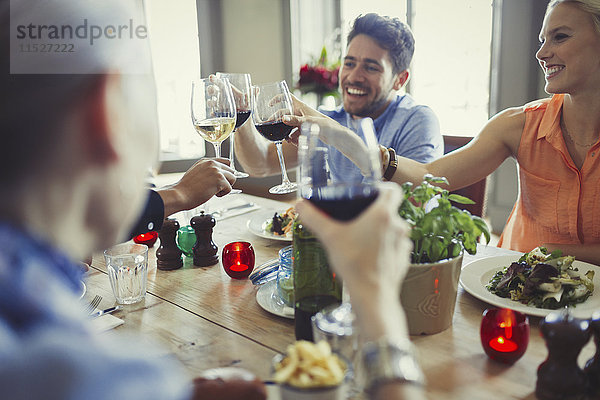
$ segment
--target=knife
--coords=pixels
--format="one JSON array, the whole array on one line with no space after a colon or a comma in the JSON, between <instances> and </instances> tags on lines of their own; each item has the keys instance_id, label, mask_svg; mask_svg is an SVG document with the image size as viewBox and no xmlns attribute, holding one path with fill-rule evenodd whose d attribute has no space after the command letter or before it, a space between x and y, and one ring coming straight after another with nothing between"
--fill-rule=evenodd
<instances>
[{"instance_id":1,"label":"knife","mask_svg":"<svg viewBox=\"0 0 600 400\"><path fill-rule=\"evenodd\" d=\"M106 314L109 314L119 310L121 310L122 307L118 305L119 306L114 306L103 310L99 310L95 312L90 315L92 318L96 318Z\"/></svg>"},{"instance_id":2,"label":"knife","mask_svg":"<svg viewBox=\"0 0 600 400\"><path fill-rule=\"evenodd\" d=\"M219 218L223 217L226 213L236 210L241 209L253 207L256 205L250 201L249 203L247 203L235 206L232 207L219 209L209 213L211 215L215 218Z\"/></svg>"}]
</instances>

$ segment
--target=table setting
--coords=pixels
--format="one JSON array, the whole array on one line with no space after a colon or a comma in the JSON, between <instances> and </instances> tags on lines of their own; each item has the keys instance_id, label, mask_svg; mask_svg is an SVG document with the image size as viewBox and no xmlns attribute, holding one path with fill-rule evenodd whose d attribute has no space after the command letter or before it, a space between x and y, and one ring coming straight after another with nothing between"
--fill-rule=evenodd
<instances>
[{"instance_id":1,"label":"table setting","mask_svg":"<svg viewBox=\"0 0 600 400\"><path fill-rule=\"evenodd\" d=\"M364 398L359 368L355 370L359 331L352 329L351 303L342 303L341 285L334 284L336 301L328 307L324 304L307 314L303 327L299 328L295 302L289 297L297 292L296 281L302 268L302 253L295 253L294 268L290 268L295 234L307 239L311 234L300 232L300 224L295 224L295 210L287 203L242 193L213 199L199 208L173 215L155 235L140 235L126 245L131 254L135 245L147 248L140 256L146 265L137 274L135 262L127 272L143 280L144 284L129 284L125 287L141 291L129 305L117 289L112 296L123 306L116 314L124 323L115 330L132 331L143 340L157 341L183 362L193 376L212 369L235 367L248 371L267 386L270 399L279 399L282 382L275 385L273 360L282 360L298 339L325 339L334 354L345 354L346 365L353 371L344 398ZM574 360L569 363L571 372L580 377L584 370L593 371L598 361L596 341L592 340L597 297L593 295L566 314L530 306L494 295L486 288L493 275L522 257L521 253L469 241L457 254L456 261L447 274L436 262L412 266L418 276L428 270L424 284L417 285L409 272L402 292L410 298L402 299L418 361L425 376L426 392L430 397L443 399L492 397L528 399L543 398L547 388L538 382L552 381L545 372L538 376L538 367L549 363L553 331L580 330L582 339L573 345ZM87 296L99 292L108 299L118 284L109 248L106 254L95 255L89 273ZM309 166L301 164L307 156L300 151L299 177L311 174L312 187L298 185L299 195L311 201L315 193L326 194L329 188L320 188L318 160ZM474 236L485 232L476 218L472 216ZM597 267L574 260L573 267L595 271ZM159 177L163 185L178 180L177 174ZM372 201L365 191L367 201L353 204L358 213ZM319 146L310 155L316 160L324 154ZM306 266L308 271L320 262L313 258ZM293 227L291 238L285 235L284 227ZM343 331L352 333L344 340L338 333ZM322 288L316 285L312 289L318 297ZM328 273L325 260L320 274ZM410 295L417 287L422 296ZM597 285L600 275L596 274L592 281ZM363 170L369 161L363 160ZM325 200L321 206L330 207ZM423 182L427 186L437 182Z\"/></svg>"}]
</instances>

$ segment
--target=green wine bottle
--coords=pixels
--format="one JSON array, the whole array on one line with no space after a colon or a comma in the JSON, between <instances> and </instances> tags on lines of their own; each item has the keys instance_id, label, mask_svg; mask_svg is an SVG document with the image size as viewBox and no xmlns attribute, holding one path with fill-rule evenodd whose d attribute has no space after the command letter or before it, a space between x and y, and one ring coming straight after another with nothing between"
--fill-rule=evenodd
<instances>
[{"instance_id":1,"label":"green wine bottle","mask_svg":"<svg viewBox=\"0 0 600 400\"><path fill-rule=\"evenodd\" d=\"M313 341L311 322L311 317L324 308L332 304L340 304L342 297L342 284L330 269L325 250L316 237L297 219L293 226L293 265L294 289L295 335L297 340L306 340Z\"/></svg>"}]
</instances>

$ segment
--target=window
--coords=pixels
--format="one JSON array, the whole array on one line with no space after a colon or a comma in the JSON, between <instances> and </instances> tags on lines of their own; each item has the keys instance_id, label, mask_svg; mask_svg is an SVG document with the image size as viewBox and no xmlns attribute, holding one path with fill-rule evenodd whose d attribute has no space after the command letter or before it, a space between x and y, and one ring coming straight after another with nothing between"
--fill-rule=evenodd
<instances>
[{"instance_id":1,"label":"window","mask_svg":"<svg viewBox=\"0 0 600 400\"><path fill-rule=\"evenodd\" d=\"M200 71L200 63L196 6L195 0L181 0L175 2L164 0L145 1L146 14L148 21L150 43L153 57L153 65L156 84L161 148L161 159L196 158L204 155L204 143L195 132L191 122L190 111L190 91L192 79L198 76Z\"/></svg>"},{"instance_id":2,"label":"window","mask_svg":"<svg viewBox=\"0 0 600 400\"><path fill-rule=\"evenodd\" d=\"M488 119L489 99L489 81L491 54L492 8L491 1L473 0L454 0L450 2L441 2L437 0L412 0L412 27L416 38L415 55L413 59L410 92L419 102L429 105L436 113L440 121L442 133L447 134L467 136L475 136Z\"/></svg>"},{"instance_id":3,"label":"window","mask_svg":"<svg viewBox=\"0 0 600 400\"><path fill-rule=\"evenodd\" d=\"M430 106L439 117L442 134L473 136L477 134L488 118L489 101L492 18L492 1L466 0L441 1L437 0L410 0L400 1L378 0L333 0L329 6L315 0L298 1L298 8L292 15L297 25L292 29L292 37L300 38L293 41L294 72L298 71L300 66L318 55L323 44L340 54L346 45L345 38L354 19L360 14L374 12L399 18L410 25L415 35L416 42L409 83L406 89L420 103ZM338 24L328 13L336 10L336 5L340 16ZM339 44L330 44L332 38L337 39Z\"/></svg>"}]
</instances>

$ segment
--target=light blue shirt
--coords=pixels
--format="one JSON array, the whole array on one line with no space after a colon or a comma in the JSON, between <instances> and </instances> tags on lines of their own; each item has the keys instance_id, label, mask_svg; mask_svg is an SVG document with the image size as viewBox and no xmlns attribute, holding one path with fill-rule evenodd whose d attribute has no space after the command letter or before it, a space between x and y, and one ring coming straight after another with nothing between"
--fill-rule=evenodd
<instances>
[{"instance_id":1,"label":"light blue shirt","mask_svg":"<svg viewBox=\"0 0 600 400\"><path fill-rule=\"evenodd\" d=\"M147 350L112 333L96 334L90 330L83 304L78 297L81 290L81 270L64 256L42 241L0 221L0 398L13 400L48 399L94 400L99 399L185 399L191 397L192 386L186 373L177 361L166 357L150 357Z\"/></svg>"},{"instance_id":2,"label":"light blue shirt","mask_svg":"<svg viewBox=\"0 0 600 400\"><path fill-rule=\"evenodd\" d=\"M374 120L374 125L378 142L383 146L393 148L399 156L409 158L422 163L428 163L442 156L444 147L438 120L433 111L427 106L417 104L409 94L397 96L380 116ZM351 175L360 176L360 170L347 158L340 152L332 148L330 152L330 166L333 179L339 176L344 176L346 180ZM342 106L333 111L320 111L344 126L353 129L352 116L345 111Z\"/></svg>"}]
</instances>

